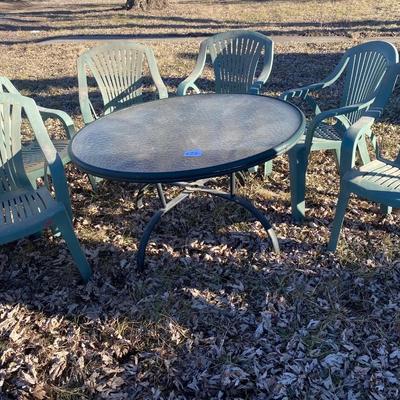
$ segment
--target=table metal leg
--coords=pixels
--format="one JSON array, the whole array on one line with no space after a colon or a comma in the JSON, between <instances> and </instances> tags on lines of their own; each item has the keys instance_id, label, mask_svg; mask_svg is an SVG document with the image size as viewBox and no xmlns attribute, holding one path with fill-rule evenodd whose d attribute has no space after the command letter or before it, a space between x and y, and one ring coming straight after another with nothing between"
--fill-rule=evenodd
<instances>
[{"instance_id":1,"label":"table metal leg","mask_svg":"<svg viewBox=\"0 0 400 400\"><path fill-rule=\"evenodd\" d=\"M280 253L278 240L274 230L265 215L248 200L235 194L235 188L236 184L234 175L232 174L230 181L230 192L228 193L212 189L202 186L207 180L198 181L185 186L183 191L177 196L170 201L164 203L164 207L157 211L149 221L144 230L139 246L137 254L137 265L139 270L143 272L144 266L144 261L146 249L151 233L162 217L165 214L172 209L190 195L195 192L202 192L210 194L238 204L250 212L255 218L259 220L270 238L274 252L278 254Z\"/></svg>"},{"instance_id":2,"label":"table metal leg","mask_svg":"<svg viewBox=\"0 0 400 400\"><path fill-rule=\"evenodd\" d=\"M139 208L143 207L143 198L146 191L150 186L149 184L144 184L146 185L140 185L136 196L136 204L137 208Z\"/></svg>"},{"instance_id":3,"label":"table metal leg","mask_svg":"<svg viewBox=\"0 0 400 400\"><path fill-rule=\"evenodd\" d=\"M139 188L136 197L136 206L139 208L143 207L143 198L146 191L151 185L149 184L145 184L143 185L139 185ZM162 204L162 207L165 208L166 204L165 196L161 184L156 184L156 187L159 198Z\"/></svg>"},{"instance_id":4,"label":"table metal leg","mask_svg":"<svg viewBox=\"0 0 400 400\"><path fill-rule=\"evenodd\" d=\"M238 181L241 186L245 186L247 178L246 177L245 173L243 171L239 171L235 173L235 177L236 177Z\"/></svg>"},{"instance_id":5,"label":"table metal leg","mask_svg":"<svg viewBox=\"0 0 400 400\"><path fill-rule=\"evenodd\" d=\"M165 207L158 210L152 217L146 226L143 233L139 246L137 254L137 265L139 270L142 271L144 268L144 261L146 249L150 236L154 228L158 223L163 215L172 209L178 204L191 194L191 192L184 191L170 201L165 203Z\"/></svg>"}]
</instances>

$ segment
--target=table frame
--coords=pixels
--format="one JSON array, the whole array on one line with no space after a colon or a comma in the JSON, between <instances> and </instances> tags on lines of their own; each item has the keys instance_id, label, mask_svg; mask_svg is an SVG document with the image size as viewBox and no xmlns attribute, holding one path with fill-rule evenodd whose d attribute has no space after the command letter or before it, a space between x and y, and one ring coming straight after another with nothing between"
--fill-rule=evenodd
<instances>
[{"instance_id":1,"label":"table frame","mask_svg":"<svg viewBox=\"0 0 400 400\"><path fill-rule=\"evenodd\" d=\"M184 200L191 194L195 192L201 192L210 194L232 202L241 206L251 213L263 226L271 241L274 252L278 254L280 253L279 243L275 232L267 218L264 214L252 204L252 202L243 197L237 196L236 191L237 186L236 179L236 174L232 173L230 176L229 192L220 191L203 186L212 179L208 178L199 180L192 183L182 182L177 182L173 185L183 186L183 190L181 193L168 202L165 198L161 184L156 185L157 191L162 203L162 207L151 217L144 230L141 238L137 253L137 264L139 271L144 272L146 250L151 234L163 216ZM144 190L144 188L141 188L137 198L139 199Z\"/></svg>"},{"instance_id":2,"label":"table frame","mask_svg":"<svg viewBox=\"0 0 400 400\"><path fill-rule=\"evenodd\" d=\"M305 127L305 116L297 106L289 103L292 108L297 110L302 120L300 125L290 138L274 147L253 155L248 156L242 159L217 165L203 167L193 170L187 170L171 172L151 172L147 173L139 172L124 172L104 169L87 164L83 161L76 158L72 151L73 138L68 146L72 161L78 165L81 169L89 174L111 180L133 182L141 184L136 199L136 203L140 208L146 188L155 184L161 203L161 208L155 212L145 227L139 245L137 255L137 266L140 271L144 271L146 249L152 233L162 217L194 192L202 192L225 199L239 205L247 210L261 223L270 239L273 249L276 253L280 252L278 240L276 234L264 213L255 207L251 201L236 194L236 180L245 181L242 171L275 158L291 149L303 135ZM229 191L225 192L207 187L206 183L219 176L230 176ZM167 202L161 184L169 184L182 187L182 192ZM283 102L283 100L273 98L277 101ZM169 99L159 100L165 102ZM221 98L225 95L217 95ZM75 136L79 135L79 131Z\"/></svg>"}]
</instances>

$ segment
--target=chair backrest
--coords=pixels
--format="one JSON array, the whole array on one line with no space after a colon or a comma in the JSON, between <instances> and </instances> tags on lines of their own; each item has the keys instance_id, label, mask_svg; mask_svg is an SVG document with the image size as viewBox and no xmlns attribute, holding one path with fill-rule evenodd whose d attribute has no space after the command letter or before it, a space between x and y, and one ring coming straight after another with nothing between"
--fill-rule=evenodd
<instances>
[{"instance_id":1,"label":"chair backrest","mask_svg":"<svg viewBox=\"0 0 400 400\"><path fill-rule=\"evenodd\" d=\"M30 182L25 172L22 156L21 145L22 106L17 102L13 101L13 95L9 96L6 94L0 94L0 193L14 191L20 188L31 188Z\"/></svg>"},{"instance_id":2,"label":"chair backrest","mask_svg":"<svg viewBox=\"0 0 400 400\"><path fill-rule=\"evenodd\" d=\"M398 62L398 52L394 45L388 42L382 41L371 41L356 46L348 50L344 55L340 62L339 66L344 74L344 88L341 100L341 107L364 102L372 98L379 86L388 67ZM364 111L357 111L346 116L352 124L358 120Z\"/></svg>"},{"instance_id":3,"label":"chair backrest","mask_svg":"<svg viewBox=\"0 0 400 400\"><path fill-rule=\"evenodd\" d=\"M392 96L397 83L399 82L400 76L400 63L388 67L384 76L382 82L377 91L376 99L367 114L375 118L380 117L383 113L385 107L389 101ZM400 165L400 148L398 154L396 158L396 162ZM395 117L396 118L400 117L397 114ZM397 103L398 98L396 98Z\"/></svg>"},{"instance_id":4,"label":"chair backrest","mask_svg":"<svg viewBox=\"0 0 400 400\"><path fill-rule=\"evenodd\" d=\"M399 78L400 74L400 63L388 66L381 83L377 90L375 99L367 113L376 118L381 116L387 103L392 95Z\"/></svg>"},{"instance_id":5,"label":"chair backrest","mask_svg":"<svg viewBox=\"0 0 400 400\"><path fill-rule=\"evenodd\" d=\"M103 108L102 113L107 114L121 108L126 107L134 103L142 101L143 90L143 63L146 58L148 63L155 62L153 53L149 47L136 43L122 42L124 43L115 43L98 46L91 49L82 54L78 59L78 73L79 97L82 114L86 123L93 121L93 116L94 110L89 100L88 95L87 70L91 71L101 93L103 104Z\"/></svg>"},{"instance_id":6,"label":"chair backrest","mask_svg":"<svg viewBox=\"0 0 400 400\"><path fill-rule=\"evenodd\" d=\"M264 66L272 67L273 57L273 41L266 36L256 32L246 31L232 31L214 35L206 40L207 46L207 50L210 55L214 70L215 76L215 91L218 93L249 93L251 87L254 82L257 70L261 65L261 59Z\"/></svg>"}]
</instances>

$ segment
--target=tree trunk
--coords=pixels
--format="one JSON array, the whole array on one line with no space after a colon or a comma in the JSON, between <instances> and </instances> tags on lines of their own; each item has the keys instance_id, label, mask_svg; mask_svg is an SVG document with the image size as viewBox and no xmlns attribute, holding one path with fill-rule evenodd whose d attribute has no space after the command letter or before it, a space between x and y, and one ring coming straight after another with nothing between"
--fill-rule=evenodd
<instances>
[{"instance_id":1,"label":"tree trunk","mask_svg":"<svg viewBox=\"0 0 400 400\"><path fill-rule=\"evenodd\" d=\"M125 6L127 10L134 8L138 9L147 10L152 8L156 8L160 9L166 7L168 4L168 0L126 0L126 2Z\"/></svg>"}]
</instances>

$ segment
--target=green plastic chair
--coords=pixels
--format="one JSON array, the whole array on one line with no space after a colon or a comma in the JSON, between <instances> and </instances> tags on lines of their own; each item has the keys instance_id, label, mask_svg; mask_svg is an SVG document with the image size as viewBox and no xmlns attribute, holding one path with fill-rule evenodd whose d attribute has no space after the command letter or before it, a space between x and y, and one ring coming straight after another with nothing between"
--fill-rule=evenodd
<instances>
[{"instance_id":1,"label":"green plastic chair","mask_svg":"<svg viewBox=\"0 0 400 400\"><path fill-rule=\"evenodd\" d=\"M49 137L36 104L32 99L16 94L8 94L2 93L0 97L0 205L1 209L0 230L0 245L40 232L44 229L50 227L62 234L84 281L88 281L92 273L91 269L82 251L75 235L71 221L72 213L67 185L64 172L62 161ZM23 153L21 142L21 125L23 112L25 113L35 134L36 139L51 173L55 192L55 198L52 197L48 189L44 187L37 189L33 186L24 168Z\"/></svg>"},{"instance_id":2,"label":"green plastic chair","mask_svg":"<svg viewBox=\"0 0 400 400\"><path fill-rule=\"evenodd\" d=\"M380 204L390 209L391 207L400 208L400 150L397 158L393 161L382 158L380 154L380 150L375 137L371 132L371 127L377 114L372 110L359 119L347 130L343 136L341 151L341 177L340 192L337 205L336 212L332 227L330 240L328 246L328 250L335 251L336 249L345 213L351 193L353 193L360 197ZM376 153L376 159L367 161L364 165L359 168L355 168L355 158L358 144L365 141L368 137L375 143ZM397 78L400 73L400 63L388 69L380 91L384 97L384 101L388 99L396 83Z\"/></svg>"},{"instance_id":3,"label":"green plastic chair","mask_svg":"<svg viewBox=\"0 0 400 400\"><path fill-rule=\"evenodd\" d=\"M195 67L191 74L182 82L178 85L177 94L180 96L185 95L188 89L192 89L197 93L201 93L195 82L201 75L205 66L207 55L210 55L215 77L215 89L216 93L232 94L233 93L239 94L246 93L259 94L263 86L268 79L272 68L274 45L272 39L266 36L256 32L241 30L236 30L217 34L201 42L199 53ZM256 77L257 68L260 67L260 63L261 57L263 60L263 67L261 73Z\"/></svg>"},{"instance_id":4,"label":"green plastic chair","mask_svg":"<svg viewBox=\"0 0 400 400\"><path fill-rule=\"evenodd\" d=\"M58 153L63 164L64 165L70 161L68 153L68 147L69 141L75 133L74 123L68 114L60 110L41 107L37 107L43 120L54 119L60 121L64 128L66 137L65 139L53 139L52 142ZM44 177L47 184L47 167L45 162L45 158L37 141L35 140L29 142L25 142L22 146L22 154L25 170L34 187L35 187L37 178ZM4 77L0 77L0 93L7 93L20 94L16 88L8 78Z\"/></svg>"},{"instance_id":5,"label":"green plastic chair","mask_svg":"<svg viewBox=\"0 0 400 400\"><path fill-rule=\"evenodd\" d=\"M347 51L331 74L321 82L285 92L281 95L282 99L287 100L297 97L307 102L314 114L314 118L309 122L304 140L301 141L289 151L291 195L292 213L294 219L298 221L303 220L305 212L305 181L309 155L310 151L323 150L331 150L335 152L338 166L340 162L340 151L344 132L362 116L370 108L378 110L377 103L382 106L380 98L375 95L377 89L381 82L387 68L398 62L398 52L393 44L383 41L371 41L355 46ZM311 93L319 91L334 84L340 77L344 78L344 85L339 108L322 111ZM368 160L368 154L365 141L361 140L358 144L358 151L364 164ZM332 125L327 123L328 119L333 119L336 124Z\"/></svg>"},{"instance_id":6,"label":"green plastic chair","mask_svg":"<svg viewBox=\"0 0 400 400\"><path fill-rule=\"evenodd\" d=\"M137 43L122 42L103 45L92 48L80 55L77 62L78 72L79 97L80 107L85 124L92 122L100 116L134 104L143 101L144 71L144 60L146 60L148 65L150 74L157 90L159 99L168 98L168 93L159 73L154 54L151 48ZM100 91L103 103L101 112L97 112L89 98L88 80L87 70L92 74Z\"/></svg>"},{"instance_id":7,"label":"green plastic chair","mask_svg":"<svg viewBox=\"0 0 400 400\"><path fill-rule=\"evenodd\" d=\"M230 94L260 94L263 86L269 78L272 69L274 50L274 43L270 38L257 32L242 30L238 30L221 33L213 36L201 42L199 53L195 67L191 74L183 81L179 85L177 91L178 96L186 95L187 91L191 89L200 94L200 91L196 84L197 79L201 76L205 66L207 55L210 55L212 64L214 69L215 83L215 89L216 93ZM264 172L266 175L271 172L272 162L265 163ZM256 77L257 70L262 67L261 72Z\"/></svg>"},{"instance_id":8,"label":"green plastic chair","mask_svg":"<svg viewBox=\"0 0 400 400\"><path fill-rule=\"evenodd\" d=\"M92 48L80 55L77 62L80 110L85 124L89 124L101 116L143 101L144 71L144 61L146 60L151 77L157 90L159 99L168 98L168 93L166 87L161 78L152 49L139 43L122 42L102 45ZM88 72L92 74L100 91L103 103L101 111L97 112L90 99L88 87ZM88 176L94 191L102 178ZM139 190L136 203L141 205L144 192L148 185L146 185ZM158 192L163 192L159 184Z\"/></svg>"}]
</instances>

